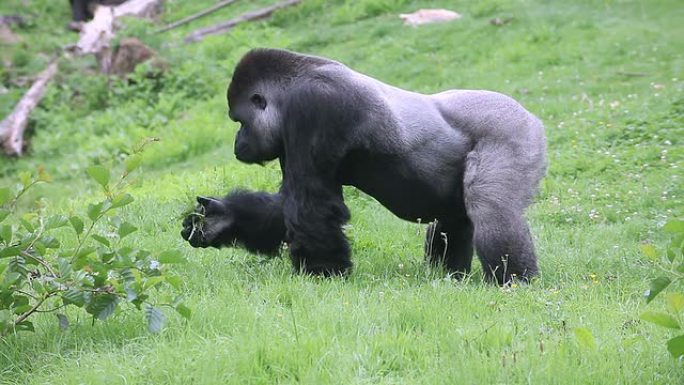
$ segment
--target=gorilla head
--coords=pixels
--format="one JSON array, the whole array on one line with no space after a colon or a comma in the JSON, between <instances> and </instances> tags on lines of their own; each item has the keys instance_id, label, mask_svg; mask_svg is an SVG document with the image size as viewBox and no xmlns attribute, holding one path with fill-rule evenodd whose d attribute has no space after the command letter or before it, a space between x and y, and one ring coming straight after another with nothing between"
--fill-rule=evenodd
<instances>
[{"instance_id":1,"label":"gorilla head","mask_svg":"<svg viewBox=\"0 0 684 385\"><path fill-rule=\"evenodd\" d=\"M284 179L277 194L237 191L216 202L206 201L197 208L206 220L201 233L190 231L192 220L184 222L183 237L194 246L229 246L236 243L258 252L273 253L280 241L288 241L291 260L296 270L314 274L344 274L351 266L349 245L341 228L350 216L343 199L342 185L352 185L369 194L400 218L412 221L435 221L428 229L426 249L429 262L442 264L457 276L469 273L474 248L482 264L485 276L502 284L516 277L526 279L538 274L537 257L524 213L545 171L546 145L543 126L537 118L512 99L496 92L477 90L452 90L430 95L402 90L352 70L337 61L280 50L256 49L246 54L237 65L227 93L231 119L241 124L235 140L235 157L246 163L259 163L279 159Z\"/></svg>"},{"instance_id":2,"label":"gorilla head","mask_svg":"<svg viewBox=\"0 0 684 385\"><path fill-rule=\"evenodd\" d=\"M235 140L235 154L238 159L246 163L260 163L273 160L281 156L283 152L283 139L281 134L283 126L281 110L284 103L283 99L286 95L286 89L292 81L300 76L300 71L318 60L304 57L293 57L284 51L253 50L242 59L235 69L227 94L230 118L241 125ZM267 61L261 60L265 53L271 58Z\"/></svg>"},{"instance_id":3,"label":"gorilla head","mask_svg":"<svg viewBox=\"0 0 684 385\"><path fill-rule=\"evenodd\" d=\"M238 159L246 163L259 163L276 159L282 154L281 122L274 103L278 94L272 86L267 89L263 85L253 84L248 92L238 97L229 97L230 118L234 121L239 123L240 127L235 139L235 154Z\"/></svg>"}]
</instances>

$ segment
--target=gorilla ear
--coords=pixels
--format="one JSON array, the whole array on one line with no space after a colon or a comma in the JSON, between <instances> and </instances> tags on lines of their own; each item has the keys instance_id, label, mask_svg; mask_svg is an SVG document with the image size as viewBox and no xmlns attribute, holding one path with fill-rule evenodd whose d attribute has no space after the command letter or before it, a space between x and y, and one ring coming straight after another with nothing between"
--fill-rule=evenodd
<instances>
[{"instance_id":1,"label":"gorilla ear","mask_svg":"<svg viewBox=\"0 0 684 385\"><path fill-rule=\"evenodd\" d=\"M251 96L250 99L251 102L260 109L264 110L267 106L267 102L264 96L260 94L256 93Z\"/></svg>"}]
</instances>

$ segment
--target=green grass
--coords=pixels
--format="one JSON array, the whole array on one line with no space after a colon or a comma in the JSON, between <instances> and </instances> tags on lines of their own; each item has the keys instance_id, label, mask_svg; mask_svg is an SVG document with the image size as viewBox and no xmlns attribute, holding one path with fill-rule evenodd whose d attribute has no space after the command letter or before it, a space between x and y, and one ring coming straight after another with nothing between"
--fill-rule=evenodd
<instances>
[{"instance_id":1,"label":"green grass","mask_svg":"<svg viewBox=\"0 0 684 385\"><path fill-rule=\"evenodd\" d=\"M29 154L19 160L0 158L0 185L15 183L18 172L44 166L56 181L37 189L31 196L49 198L49 212L84 212L85 202L97 199L97 188L85 178L84 168L125 153L145 136L161 138L146 151L143 171L132 191L137 200L122 214L142 230L129 238L140 247L155 249L180 248L191 261L176 270L185 280L193 317L187 323L169 313L170 324L159 336L147 333L141 312L125 309L106 322L93 325L85 314L72 311L73 327L62 333L53 315L38 316L36 334L21 334L0 340L0 384L484 384L495 383L572 384L672 384L684 382L684 367L667 353L664 343L671 334L639 320L649 280L658 275L660 266L639 253L639 243L653 243L662 251L666 240L660 229L666 219L684 216L682 170L684 166L684 10L679 1L416 1L384 0L338 1L306 0L301 6L278 13L268 22L249 24L196 45L184 46L181 38L191 30L269 1L246 2L163 36L151 35L154 26L136 22L124 32L141 36L169 62L170 70L161 80L111 81L92 75L92 58L64 62L59 78L32 119ZM249 47L273 46L333 57L360 71L400 87L429 93L451 88L488 88L512 95L543 120L547 128L550 168L536 203L528 210L543 275L530 285L504 289L483 283L478 262L472 277L461 283L446 279L443 271L427 268L422 259L423 226L401 222L367 196L351 188L344 191L353 216L348 234L353 243L355 271L347 280L292 276L287 258L265 260L240 250L195 250L181 241L179 217L197 194L221 195L235 186L274 191L281 175L276 164L261 167L239 164L231 152L236 127L226 119L225 89L236 61ZM1 71L0 81L10 92L0 96L0 116L7 114L25 89L15 85L17 79L38 72L57 48L76 39L63 28L68 20L66 1L35 0L27 10L21 0L4 0L0 6L0 14L24 13L30 24L17 32L24 41L16 46L0 46ZM397 14L427 7L451 7L465 16L455 23L410 28L402 26ZM164 20L175 20L214 2L169 0ZM488 23L493 17L515 17L511 23L498 28ZM588 328L596 344L580 337Z\"/></svg>"}]
</instances>

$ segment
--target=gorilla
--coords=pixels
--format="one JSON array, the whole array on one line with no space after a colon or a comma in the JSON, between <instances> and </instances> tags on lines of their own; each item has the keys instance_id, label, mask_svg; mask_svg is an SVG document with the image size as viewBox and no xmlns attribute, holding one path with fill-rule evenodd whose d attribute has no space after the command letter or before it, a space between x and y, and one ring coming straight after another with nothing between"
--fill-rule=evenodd
<instances>
[{"instance_id":1,"label":"gorilla","mask_svg":"<svg viewBox=\"0 0 684 385\"><path fill-rule=\"evenodd\" d=\"M291 261L296 271L323 276L345 275L351 269L350 248L342 227L351 217L343 199L342 185L351 185L372 196L398 217L415 222L430 221L425 246L428 262L443 266L458 278L470 272L474 249L480 259L486 279L505 285L513 279L527 280L538 273L537 258L524 210L531 202L546 168L546 141L542 122L513 99L500 93L478 90L451 90L429 95L399 89L357 72L334 60L275 49L255 49L248 52L237 65L227 92L229 117L240 125L235 141L235 157L245 163L258 165L278 158L284 179L277 193L234 191L223 198L198 197L197 209L185 218L181 235L194 247L241 246L252 252L276 255L282 242L288 243Z\"/></svg>"},{"instance_id":2,"label":"gorilla","mask_svg":"<svg viewBox=\"0 0 684 385\"><path fill-rule=\"evenodd\" d=\"M93 11L95 6L100 5L119 5L127 0L69 0L72 12L72 21L69 25L69 28L73 30L80 30L80 24L89 20L93 17Z\"/></svg>"}]
</instances>

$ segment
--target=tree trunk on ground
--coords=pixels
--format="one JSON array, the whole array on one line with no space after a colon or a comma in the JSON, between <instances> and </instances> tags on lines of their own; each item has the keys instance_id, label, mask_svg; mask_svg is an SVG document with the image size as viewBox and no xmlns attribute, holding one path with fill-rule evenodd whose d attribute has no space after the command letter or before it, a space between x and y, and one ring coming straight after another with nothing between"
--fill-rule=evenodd
<instances>
[{"instance_id":1,"label":"tree trunk on ground","mask_svg":"<svg viewBox=\"0 0 684 385\"><path fill-rule=\"evenodd\" d=\"M30 114L35 108L43 97L46 88L48 84L57 72L58 66L58 60L56 59L50 63L46 69L41 72L29 90L14 108L13 112L0 123L0 143L5 153L9 155L21 156L24 144L23 137L24 132L28 124Z\"/></svg>"},{"instance_id":2,"label":"tree trunk on ground","mask_svg":"<svg viewBox=\"0 0 684 385\"><path fill-rule=\"evenodd\" d=\"M128 16L132 16L140 18L155 18L161 11L163 6L164 0L130 0L122 4L114 7L101 6L97 7L93 19L84 25L81 31L79 40L76 44L74 49L76 53L81 55L90 54L94 54L97 60L101 72L107 74L110 72L112 61L112 51L111 42L115 35L115 31L117 27L116 20L121 17Z\"/></svg>"}]
</instances>

